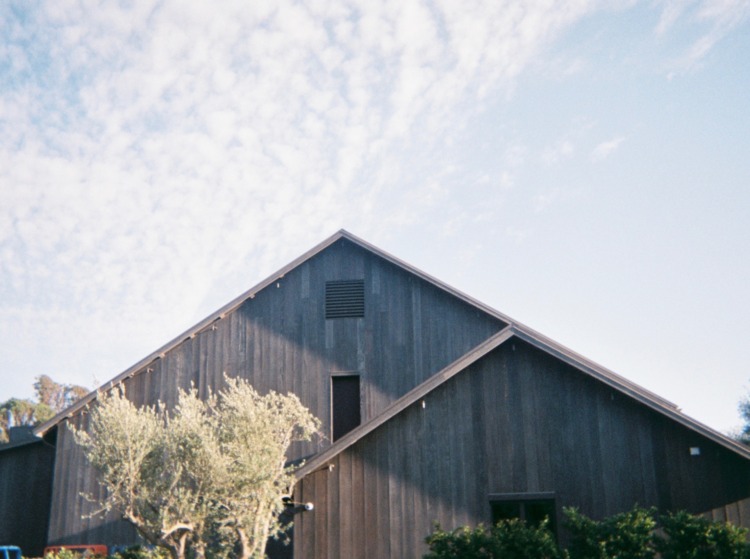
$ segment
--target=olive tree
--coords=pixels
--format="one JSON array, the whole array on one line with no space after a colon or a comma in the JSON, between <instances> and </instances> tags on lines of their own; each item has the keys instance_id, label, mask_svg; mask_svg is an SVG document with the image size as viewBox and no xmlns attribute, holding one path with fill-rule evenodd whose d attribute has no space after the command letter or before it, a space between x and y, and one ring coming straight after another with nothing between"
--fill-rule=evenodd
<instances>
[{"instance_id":1,"label":"olive tree","mask_svg":"<svg viewBox=\"0 0 750 559\"><path fill-rule=\"evenodd\" d=\"M287 464L286 454L291 442L311 439L319 430L320 423L301 403L295 395L283 395L272 392L261 396L244 380L226 379L226 388L201 400L196 389L180 391L177 405L169 411L163 405L138 407L128 400L122 388L100 395L91 413L88 429L73 429L75 438L98 473L103 495L96 513L119 512L145 540L168 550L174 559L183 559L191 548L197 557L225 556L237 548L242 559L263 557L267 539L282 529L277 518L282 506L282 495L289 493L294 483L293 468Z\"/></svg>"}]
</instances>

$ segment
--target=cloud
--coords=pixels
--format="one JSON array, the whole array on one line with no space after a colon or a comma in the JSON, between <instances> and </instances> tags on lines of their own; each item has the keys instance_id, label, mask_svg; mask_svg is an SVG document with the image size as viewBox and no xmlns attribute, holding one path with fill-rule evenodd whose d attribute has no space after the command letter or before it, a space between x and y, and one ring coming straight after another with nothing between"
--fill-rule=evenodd
<instances>
[{"instance_id":1,"label":"cloud","mask_svg":"<svg viewBox=\"0 0 750 559\"><path fill-rule=\"evenodd\" d=\"M0 217L0 281L4 304L0 314L8 345L58 339L54 332L74 326L85 348L140 340L132 361L303 250L348 222L358 233L377 241L389 219L427 220L417 209L445 195L441 186L442 167L433 164L464 123L482 109L480 100L509 85L558 33L592 9L588 2L534 3L418 1L392 3L279 1L272 4L227 0L208 5L167 0L101 5L65 1L0 7L2 31L0 78L0 181L4 185ZM32 333L14 335L10 325L20 316L35 316ZM89 366L82 352L65 366L78 371ZM416 184L427 185L424 199L408 195ZM411 201L410 215L389 211ZM218 280L230 293L213 293ZM113 371L96 371L98 378L107 378ZM60 352L67 339L52 343Z\"/></svg>"},{"instance_id":2,"label":"cloud","mask_svg":"<svg viewBox=\"0 0 750 559\"><path fill-rule=\"evenodd\" d=\"M668 0L663 3L663 7L661 15L655 31L658 35L663 35L673 26L688 6L684 0Z\"/></svg>"},{"instance_id":3,"label":"cloud","mask_svg":"<svg viewBox=\"0 0 750 559\"><path fill-rule=\"evenodd\" d=\"M691 40L687 46L682 49L682 54L674 64L675 70L671 71L670 78L676 72L684 72L696 67L711 51L722 40L733 30L747 22L750 17L750 0L712 0L690 1L670 0L665 2L660 19L655 29L656 35L663 36L672 30L680 19L687 19L693 27L699 30L699 35Z\"/></svg>"},{"instance_id":4,"label":"cloud","mask_svg":"<svg viewBox=\"0 0 750 559\"><path fill-rule=\"evenodd\" d=\"M555 145L544 150L542 157L543 162L548 165L553 165L570 158L573 154L575 150L574 144L568 139L563 139Z\"/></svg>"},{"instance_id":5,"label":"cloud","mask_svg":"<svg viewBox=\"0 0 750 559\"><path fill-rule=\"evenodd\" d=\"M600 143L591 151L591 159L594 161L600 161L608 157L617 150L625 139L622 135Z\"/></svg>"},{"instance_id":6,"label":"cloud","mask_svg":"<svg viewBox=\"0 0 750 559\"><path fill-rule=\"evenodd\" d=\"M545 189L545 191L535 195L532 200L533 209L535 213L541 213L546 211L551 206L557 202L561 195L561 191L560 187L552 187Z\"/></svg>"}]
</instances>

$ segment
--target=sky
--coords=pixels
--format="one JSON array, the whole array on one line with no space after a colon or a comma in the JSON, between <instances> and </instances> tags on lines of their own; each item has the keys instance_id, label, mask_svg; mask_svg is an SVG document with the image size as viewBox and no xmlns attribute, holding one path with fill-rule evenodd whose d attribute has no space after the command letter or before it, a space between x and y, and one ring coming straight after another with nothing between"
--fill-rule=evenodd
<instances>
[{"instance_id":1,"label":"sky","mask_svg":"<svg viewBox=\"0 0 750 559\"><path fill-rule=\"evenodd\" d=\"M686 414L724 433L741 424L736 405L750 390L750 60L750 0L585 1L417 0L343 2L336 0L249 2L11 0L0 3L0 400L33 396L34 377L45 374L58 381L94 387L109 380L340 229L348 231L680 406Z\"/></svg>"}]
</instances>

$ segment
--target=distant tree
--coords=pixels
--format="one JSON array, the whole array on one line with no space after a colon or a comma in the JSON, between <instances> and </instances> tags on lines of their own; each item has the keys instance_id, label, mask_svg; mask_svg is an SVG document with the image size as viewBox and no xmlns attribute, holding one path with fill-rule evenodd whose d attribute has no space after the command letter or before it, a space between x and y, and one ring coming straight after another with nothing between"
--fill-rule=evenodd
<instances>
[{"instance_id":1,"label":"distant tree","mask_svg":"<svg viewBox=\"0 0 750 559\"><path fill-rule=\"evenodd\" d=\"M54 415L48 407L43 405L38 404L28 399L12 398L0 404L0 444L5 443L9 441L9 428L15 426L33 426L49 419Z\"/></svg>"},{"instance_id":2,"label":"distant tree","mask_svg":"<svg viewBox=\"0 0 750 559\"><path fill-rule=\"evenodd\" d=\"M291 442L310 439L319 429L319 421L301 404L296 396L271 393L261 397L246 381L227 379L227 387L217 395L200 400L196 389L179 393L178 404L169 412L162 407L135 407L120 389L101 395L91 412L88 430L74 429L75 438L96 470L105 495L97 512L118 511L149 543L166 548L174 559L184 559L189 548L199 558L208 554L217 557L237 556L243 559L262 557L268 537L282 530L276 518L283 507L281 496L291 491L294 469L286 465L286 452Z\"/></svg>"},{"instance_id":3,"label":"distant tree","mask_svg":"<svg viewBox=\"0 0 750 559\"><path fill-rule=\"evenodd\" d=\"M89 393L89 389L77 385L57 383L50 377L46 375L37 376L34 386L37 399L39 403L47 406L56 413L59 413Z\"/></svg>"},{"instance_id":4,"label":"distant tree","mask_svg":"<svg viewBox=\"0 0 750 559\"><path fill-rule=\"evenodd\" d=\"M750 396L747 396L740 402L738 407L740 415L743 421L743 424L736 436L739 441L747 445L750 445Z\"/></svg>"},{"instance_id":5,"label":"distant tree","mask_svg":"<svg viewBox=\"0 0 750 559\"><path fill-rule=\"evenodd\" d=\"M29 399L12 398L0 404L0 444L9 441L9 427L14 426L34 426L46 421L88 393L88 389L82 386L61 384L56 382L50 377L45 374L37 377L33 386L35 390L37 401Z\"/></svg>"}]
</instances>

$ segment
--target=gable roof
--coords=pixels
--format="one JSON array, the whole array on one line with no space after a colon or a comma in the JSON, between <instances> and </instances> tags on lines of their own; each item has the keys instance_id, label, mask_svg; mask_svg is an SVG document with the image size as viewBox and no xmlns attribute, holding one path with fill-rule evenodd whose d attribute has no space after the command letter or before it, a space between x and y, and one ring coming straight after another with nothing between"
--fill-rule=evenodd
<instances>
[{"instance_id":1,"label":"gable roof","mask_svg":"<svg viewBox=\"0 0 750 559\"><path fill-rule=\"evenodd\" d=\"M678 407L631 382L623 382L623 378L524 326L511 324L483 342L394 402L376 417L352 430L323 451L317 454L295 472L295 476L300 479L326 466L328 462L397 415L424 398L431 392L494 350L516 339L521 340L566 363L684 426L700 434L746 459L750 460L750 448L681 413Z\"/></svg>"},{"instance_id":2,"label":"gable roof","mask_svg":"<svg viewBox=\"0 0 750 559\"><path fill-rule=\"evenodd\" d=\"M144 358L34 430L37 437L42 435L65 419L74 415L96 398L99 391L107 391L121 383L187 340L193 338L236 309L259 292L340 240L344 239L471 305L506 324L507 326L397 400L376 417L339 439L330 447L317 455L297 473L304 476L378 427L491 351L514 338L523 340L655 410L696 431L750 460L750 449L687 416L683 415L675 404L591 361L428 274L342 229L320 243L172 340Z\"/></svg>"},{"instance_id":3,"label":"gable roof","mask_svg":"<svg viewBox=\"0 0 750 559\"><path fill-rule=\"evenodd\" d=\"M338 241L344 239L377 256L477 308L507 324L511 322L510 318L481 302L467 295L352 234L342 229L337 232L251 288L141 360L44 423L36 427L33 433L41 435L65 419L74 415L96 398L99 391L108 391L135 374L151 363L165 356L165 354L187 340L193 338L216 322L232 312L265 288L272 285L291 271L320 253Z\"/></svg>"}]
</instances>

